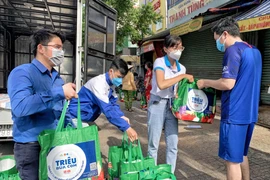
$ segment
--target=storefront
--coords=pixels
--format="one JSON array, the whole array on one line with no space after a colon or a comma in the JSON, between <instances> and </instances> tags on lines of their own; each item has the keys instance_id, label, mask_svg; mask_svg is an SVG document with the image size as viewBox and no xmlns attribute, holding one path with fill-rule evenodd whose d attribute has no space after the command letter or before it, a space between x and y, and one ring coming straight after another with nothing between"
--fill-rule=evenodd
<instances>
[{"instance_id":1,"label":"storefront","mask_svg":"<svg viewBox=\"0 0 270 180\"><path fill-rule=\"evenodd\" d=\"M181 58L180 59L180 63L184 65L186 67L187 71L188 74L192 74L195 78L199 79L204 78L213 79L217 79L221 77L222 69L222 63L223 53L221 53L217 50L215 41L213 38L213 34L210 29L209 29L199 32L198 31L181 36L183 42L183 46L185 46L185 50L184 50Z\"/></svg>"},{"instance_id":2,"label":"storefront","mask_svg":"<svg viewBox=\"0 0 270 180\"><path fill-rule=\"evenodd\" d=\"M270 1L268 0L264 0L260 5L241 15L236 18L238 20L239 28L240 26L240 31L244 34L249 34L249 38L247 40L248 42L257 46L261 52L262 53L263 63L262 77L261 86L261 104L270 105L270 94L269 90L270 84ZM254 42L249 42L249 41L253 41Z\"/></svg>"}]
</instances>

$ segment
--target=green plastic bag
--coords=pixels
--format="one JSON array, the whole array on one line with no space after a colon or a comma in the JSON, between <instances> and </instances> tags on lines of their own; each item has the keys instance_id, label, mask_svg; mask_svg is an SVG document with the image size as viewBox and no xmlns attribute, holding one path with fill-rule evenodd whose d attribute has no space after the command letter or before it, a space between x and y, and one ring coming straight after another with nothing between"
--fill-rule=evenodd
<instances>
[{"instance_id":1,"label":"green plastic bag","mask_svg":"<svg viewBox=\"0 0 270 180\"><path fill-rule=\"evenodd\" d=\"M108 168L109 180L118 179L119 177L119 168L120 162L125 156L127 159L128 147L128 137L126 133L124 133L122 139L122 144L119 146L111 146L109 147L108 160Z\"/></svg>"},{"instance_id":2,"label":"green plastic bag","mask_svg":"<svg viewBox=\"0 0 270 180\"><path fill-rule=\"evenodd\" d=\"M120 176L120 180L138 180L139 178L139 172L137 171L133 171L135 172L130 172L123 174Z\"/></svg>"},{"instance_id":3,"label":"green plastic bag","mask_svg":"<svg viewBox=\"0 0 270 180\"><path fill-rule=\"evenodd\" d=\"M157 175L157 176L156 180L165 180L163 179L170 180L176 180L176 179L175 175L171 173L166 173L168 174Z\"/></svg>"},{"instance_id":4,"label":"green plastic bag","mask_svg":"<svg viewBox=\"0 0 270 180\"><path fill-rule=\"evenodd\" d=\"M212 88L203 88L202 90L198 89L197 85L197 81L196 79L193 83L189 83L187 79L183 79L183 80L179 82L177 87L176 89L177 95L173 102L172 111L175 117L180 120L197 122L208 123L212 123L214 119L216 107L216 92L217 91Z\"/></svg>"},{"instance_id":5,"label":"green plastic bag","mask_svg":"<svg viewBox=\"0 0 270 180\"><path fill-rule=\"evenodd\" d=\"M170 173L171 175L171 165L167 164L161 164L159 165L158 165L152 168L148 168L144 170L141 170L139 173L139 180L157 180L155 179L159 176L163 177L164 175L164 177L169 175Z\"/></svg>"},{"instance_id":6,"label":"green plastic bag","mask_svg":"<svg viewBox=\"0 0 270 180\"><path fill-rule=\"evenodd\" d=\"M157 174L161 174L166 173L164 174L171 173L171 165L169 164L160 164L158 165L153 168Z\"/></svg>"},{"instance_id":7,"label":"green plastic bag","mask_svg":"<svg viewBox=\"0 0 270 180\"><path fill-rule=\"evenodd\" d=\"M144 158L144 167L145 169L149 168L153 168L157 165L155 165L155 161L154 158L153 158L149 156L148 156Z\"/></svg>"},{"instance_id":8,"label":"green plastic bag","mask_svg":"<svg viewBox=\"0 0 270 180\"><path fill-rule=\"evenodd\" d=\"M9 175L18 173L17 169L16 168L16 163L14 157L14 156L7 155L5 156L1 156L0 159L0 176L2 173L2 175L4 174Z\"/></svg>"},{"instance_id":9,"label":"green plastic bag","mask_svg":"<svg viewBox=\"0 0 270 180\"><path fill-rule=\"evenodd\" d=\"M144 160L143 156L139 139L135 142L130 142L128 149L128 157L127 159L123 159L120 163L120 175L125 174L131 172L138 172L141 170L145 169L144 164ZM136 143L137 141L137 145Z\"/></svg>"},{"instance_id":10,"label":"green plastic bag","mask_svg":"<svg viewBox=\"0 0 270 180\"><path fill-rule=\"evenodd\" d=\"M38 138L39 143L41 147L40 157L39 172L39 180L56 179L83 179L99 175L98 174L100 168L101 170L102 163L101 159L100 146L98 138L98 130L96 126L82 127L81 117L80 110L80 102L78 99L78 112L77 117L78 123L77 128L68 127L64 129L64 121L67 108L69 102L66 101L58 124L56 130L46 130L41 133Z\"/></svg>"},{"instance_id":11,"label":"green plastic bag","mask_svg":"<svg viewBox=\"0 0 270 180\"><path fill-rule=\"evenodd\" d=\"M9 174L11 175L5 174L0 174L0 179L3 180L21 180L19 176L19 173L15 173L17 174Z\"/></svg>"},{"instance_id":12,"label":"green plastic bag","mask_svg":"<svg viewBox=\"0 0 270 180\"><path fill-rule=\"evenodd\" d=\"M156 179L157 171L151 168L146 168L148 169L141 170L139 173L139 180L154 180Z\"/></svg>"}]
</instances>

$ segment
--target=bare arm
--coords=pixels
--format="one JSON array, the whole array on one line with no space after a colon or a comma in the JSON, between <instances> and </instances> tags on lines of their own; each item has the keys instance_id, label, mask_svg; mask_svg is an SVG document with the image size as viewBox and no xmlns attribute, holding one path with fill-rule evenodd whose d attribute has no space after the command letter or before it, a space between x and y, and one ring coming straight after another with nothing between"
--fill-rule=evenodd
<instances>
[{"instance_id":1,"label":"bare arm","mask_svg":"<svg viewBox=\"0 0 270 180\"><path fill-rule=\"evenodd\" d=\"M235 79L231 79L221 78L217 80L202 79L197 81L198 88L201 89L207 87L211 87L218 90L230 90L234 87L236 79L235 81Z\"/></svg>"},{"instance_id":2,"label":"bare arm","mask_svg":"<svg viewBox=\"0 0 270 180\"><path fill-rule=\"evenodd\" d=\"M163 70L158 69L155 71L156 75L157 84L160 90L163 90L168 88L172 86L183 79L186 78L190 81L188 82L193 82L194 80L192 75L186 74L182 74L177 76L173 78L167 79L165 79L165 75Z\"/></svg>"}]
</instances>

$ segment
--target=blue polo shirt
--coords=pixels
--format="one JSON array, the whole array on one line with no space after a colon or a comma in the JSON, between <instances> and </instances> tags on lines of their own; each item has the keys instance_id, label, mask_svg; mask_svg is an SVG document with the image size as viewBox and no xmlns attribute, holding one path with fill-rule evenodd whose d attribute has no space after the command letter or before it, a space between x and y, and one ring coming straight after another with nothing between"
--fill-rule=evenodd
<instances>
[{"instance_id":1,"label":"blue polo shirt","mask_svg":"<svg viewBox=\"0 0 270 180\"><path fill-rule=\"evenodd\" d=\"M221 120L229 123L238 124L248 124L253 122L257 122L258 118L258 112L260 95L260 91L262 68L262 59L261 54L258 49L244 42L236 42L235 44L227 48L223 60L223 69L222 78L227 78L236 80L235 86L231 90L223 91L221 101L222 102L221 109Z\"/></svg>"},{"instance_id":2,"label":"blue polo shirt","mask_svg":"<svg viewBox=\"0 0 270 180\"><path fill-rule=\"evenodd\" d=\"M21 65L12 70L8 78L8 94L10 98L11 102L11 109L13 122L13 137L15 142L25 143L30 142L37 141L37 138L40 132L46 129L53 129L55 128L62 111L64 99L65 99L64 93L62 87L65 83L54 68L50 73L48 70L41 62L35 59L30 63ZM69 121L71 117L67 115Z\"/></svg>"}]
</instances>

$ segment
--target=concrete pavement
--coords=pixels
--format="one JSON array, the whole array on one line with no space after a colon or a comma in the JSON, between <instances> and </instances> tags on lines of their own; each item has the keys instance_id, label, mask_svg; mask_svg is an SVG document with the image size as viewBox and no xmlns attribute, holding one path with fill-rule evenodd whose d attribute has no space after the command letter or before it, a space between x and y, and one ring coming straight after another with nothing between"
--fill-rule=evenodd
<instances>
[{"instance_id":1,"label":"concrete pavement","mask_svg":"<svg viewBox=\"0 0 270 180\"><path fill-rule=\"evenodd\" d=\"M179 121L179 141L178 150L179 148L177 164L175 174L178 179L202 180L219 179L226 179L226 175L225 162L218 157L219 123L219 118L217 115L213 124L200 124L203 129L185 129L185 126L189 124L198 124L189 122ZM264 128L256 125L255 129L248 157L249 157L251 174L251 179L256 180L270 180L270 129ZM108 150L108 146L116 145L120 145L122 136L122 133L117 128L112 125L102 116L96 122L100 129L99 134L101 146L101 150L104 163L104 168L106 169ZM128 118L130 118L132 126L137 132L141 141L144 155L147 155L147 112L139 108L139 102L135 101L134 104L134 112L123 111ZM165 163L165 157L166 151L165 146L164 137L162 134L158 156L158 163ZM124 103L120 103L122 109L124 109Z\"/></svg>"}]
</instances>

